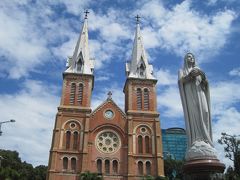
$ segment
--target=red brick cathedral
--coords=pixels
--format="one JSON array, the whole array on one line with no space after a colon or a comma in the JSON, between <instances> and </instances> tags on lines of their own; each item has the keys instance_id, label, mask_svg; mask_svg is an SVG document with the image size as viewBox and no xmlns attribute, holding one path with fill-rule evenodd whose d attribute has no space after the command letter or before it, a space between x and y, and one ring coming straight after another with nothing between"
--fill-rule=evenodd
<instances>
[{"instance_id":1,"label":"red brick cathedral","mask_svg":"<svg viewBox=\"0 0 240 180\"><path fill-rule=\"evenodd\" d=\"M141 177L146 175L159 176L164 176L163 165L162 143L159 116L157 111L156 88L157 79L153 76L153 67L148 62L146 54L143 45L139 23L137 23L131 61L126 64L126 81L123 90L125 97L125 112L113 100L110 92L104 102L95 109L91 110L91 97L94 86L94 76L93 72L94 68L93 60L89 58L87 17L85 19L82 29L73 54L67 61L67 68L63 75L63 85L61 101L56 117L49 160L48 180L77 180L82 172L90 171L102 174L105 180L119 179L126 180L141 179Z\"/></svg>"}]
</instances>

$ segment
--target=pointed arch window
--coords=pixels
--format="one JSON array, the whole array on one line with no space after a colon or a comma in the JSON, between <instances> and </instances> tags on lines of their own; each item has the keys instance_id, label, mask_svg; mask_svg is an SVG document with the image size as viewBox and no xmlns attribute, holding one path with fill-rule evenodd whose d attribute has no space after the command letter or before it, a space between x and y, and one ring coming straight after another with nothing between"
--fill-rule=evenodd
<instances>
[{"instance_id":1,"label":"pointed arch window","mask_svg":"<svg viewBox=\"0 0 240 180\"><path fill-rule=\"evenodd\" d=\"M145 77L145 68L143 64L142 62L139 68L139 73L140 77Z\"/></svg>"},{"instance_id":2,"label":"pointed arch window","mask_svg":"<svg viewBox=\"0 0 240 180\"><path fill-rule=\"evenodd\" d=\"M79 135L78 137L78 132L75 131L73 134L73 149L76 150L78 149L78 139Z\"/></svg>"},{"instance_id":3,"label":"pointed arch window","mask_svg":"<svg viewBox=\"0 0 240 180\"><path fill-rule=\"evenodd\" d=\"M143 153L143 139L141 135L139 135L138 138L138 153L141 154Z\"/></svg>"},{"instance_id":4,"label":"pointed arch window","mask_svg":"<svg viewBox=\"0 0 240 180\"><path fill-rule=\"evenodd\" d=\"M149 91L146 87L144 90L144 110L149 110Z\"/></svg>"},{"instance_id":5,"label":"pointed arch window","mask_svg":"<svg viewBox=\"0 0 240 180\"><path fill-rule=\"evenodd\" d=\"M76 158L71 158L71 169L72 171L76 171Z\"/></svg>"},{"instance_id":6,"label":"pointed arch window","mask_svg":"<svg viewBox=\"0 0 240 180\"><path fill-rule=\"evenodd\" d=\"M80 59L77 63L77 72L82 72L82 66L83 64L81 60Z\"/></svg>"},{"instance_id":7,"label":"pointed arch window","mask_svg":"<svg viewBox=\"0 0 240 180\"><path fill-rule=\"evenodd\" d=\"M140 161L138 163L138 173L139 175L143 175L143 163L144 162Z\"/></svg>"},{"instance_id":8,"label":"pointed arch window","mask_svg":"<svg viewBox=\"0 0 240 180\"><path fill-rule=\"evenodd\" d=\"M116 174L118 173L118 162L119 161L115 160L113 162L113 173Z\"/></svg>"},{"instance_id":9,"label":"pointed arch window","mask_svg":"<svg viewBox=\"0 0 240 180\"><path fill-rule=\"evenodd\" d=\"M69 158L65 157L63 159L63 170L67 170L68 168L68 159Z\"/></svg>"},{"instance_id":10,"label":"pointed arch window","mask_svg":"<svg viewBox=\"0 0 240 180\"><path fill-rule=\"evenodd\" d=\"M138 65L139 76L140 78L144 78L146 73L145 74L146 68L144 61L143 56L141 56L141 60L139 66Z\"/></svg>"},{"instance_id":11,"label":"pointed arch window","mask_svg":"<svg viewBox=\"0 0 240 180\"><path fill-rule=\"evenodd\" d=\"M142 91L139 87L137 90L137 110L141 110L142 108Z\"/></svg>"},{"instance_id":12,"label":"pointed arch window","mask_svg":"<svg viewBox=\"0 0 240 180\"><path fill-rule=\"evenodd\" d=\"M105 160L105 172L106 174L110 174L110 161L109 160Z\"/></svg>"},{"instance_id":13,"label":"pointed arch window","mask_svg":"<svg viewBox=\"0 0 240 180\"><path fill-rule=\"evenodd\" d=\"M82 73L83 69L83 57L82 52L80 52L79 57L77 64L77 72L78 72Z\"/></svg>"},{"instance_id":14,"label":"pointed arch window","mask_svg":"<svg viewBox=\"0 0 240 180\"><path fill-rule=\"evenodd\" d=\"M76 84L74 83L71 84L70 97L70 104L74 104L75 102L75 96L76 88Z\"/></svg>"},{"instance_id":15,"label":"pointed arch window","mask_svg":"<svg viewBox=\"0 0 240 180\"><path fill-rule=\"evenodd\" d=\"M103 160L99 159L97 161L97 171L98 173L102 173L102 161Z\"/></svg>"},{"instance_id":16,"label":"pointed arch window","mask_svg":"<svg viewBox=\"0 0 240 180\"><path fill-rule=\"evenodd\" d=\"M77 102L81 105L82 105L83 99L83 85L84 84L80 83L78 89L78 97Z\"/></svg>"},{"instance_id":17,"label":"pointed arch window","mask_svg":"<svg viewBox=\"0 0 240 180\"><path fill-rule=\"evenodd\" d=\"M145 136L145 151L146 153L150 153L150 140L149 136Z\"/></svg>"},{"instance_id":18,"label":"pointed arch window","mask_svg":"<svg viewBox=\"0 0 240 180\"><path fill-rule=\"evenodd\" d=\"M146 163L146 174L149 175L151 174L151 164L148 160Z\"/></svg>"},{"instance_id":19,"label":"pointed arch window","mask_svg":"<svg viewBox=\"0 0 240 180\"><path fill-rule=\"evenodd\" d=\"M66 149L69 149L70 147L71 133L72 132L68 131L66 133Z\"/></svg>"}]
</instances>

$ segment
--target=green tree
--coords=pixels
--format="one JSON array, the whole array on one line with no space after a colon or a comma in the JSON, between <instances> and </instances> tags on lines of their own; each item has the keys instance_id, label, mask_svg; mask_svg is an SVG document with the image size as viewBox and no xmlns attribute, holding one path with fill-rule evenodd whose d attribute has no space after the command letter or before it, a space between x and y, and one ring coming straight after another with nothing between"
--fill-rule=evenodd
<instances>
[{"instance_id":1,"label":"green tree","mask_svg":"<svg viewBox=\"0 0 240 180\"><path fill-rule=\"evenodd\" d=\"M47 175L47 166L42 165L38 165L40 166L37 166L34 168L34 172L35 180L45 180Z\"/></svg>"},{"instance_id":2,"label":"green tree","mask_svg":"<svg viewBox=\"0 0 240 180\"><path fill-rule=\"evenodd\" d=\"M238 179L236 174L237 173L235 173L233 168L230 166L229 166L226 171L225 175L225 179L228 180L239 180L239 177Z\"/></svg>"},{"instance_id":3,"label":"green tree","mask_svg":"<svg viewBox=\"0 0 240 180\"><path fill-rule=\"evenodd\" d=\"M159 176L154 179L155 180L168 180L168 177L163 177Z\"/></svg>"},{"instance_id":4,"label":"green tree","mask_svg":"<svg viewBox=\"0 0 240 180\"><path fill-rule=\"evenodd\" d=\"M218 143L224 145L225 157L229 158L232 162L233 160L234 167L234 171L239 178L240 176L240 139L237 138L240 136L225 134L227 133L221 133L222 137L218 140Z\"/></svg>"},{"instance_id":5,"label":"green tree","mask_svg":"<svg viewBox=\"0 0 240 180\"><path fill-rule=\"evenodd\" d=\"M165 176L167 176L170 180L175 179L175 180L179 179L183 179L183 173L182 169L184 162L185 161L170 159L172 158L168 158L164 160L164 170Z\"/></svg>"},{"instance_id":6,"label":"green tree","mask_svg":"<svg viewBox=\"0 0 240 180\"><path fill-rule=\"evenodd\" d=\"M80 180L103 180L103 177L100 175L96 173L93 173L89 171L87 171L80 174Z\"/></svg>"},{"instance_id":7,"label":"green tree","mask_svg":"<svg viewBox=\"0 0 240 180\"><path fill-rule=\"evenodd\" d=\"M1 150L0 151L0 155L3 159L1 160L0 175L0 179L3 180L45 180L46 178L47 167L45 166L38 166L35 168L30 164L24 161L25 162L22 162L17 151Z\"/></svg>"},{"instance_id":8,"label":"green tree","mask_svg":"<svg viewBox=\"0 0 240 180\"><path fill-rule=\"evenodd\" d=\"M144 180L154 180L154 177L153 177L149 175L145 176L141 179Z\"/></svg>"}]
</instances>

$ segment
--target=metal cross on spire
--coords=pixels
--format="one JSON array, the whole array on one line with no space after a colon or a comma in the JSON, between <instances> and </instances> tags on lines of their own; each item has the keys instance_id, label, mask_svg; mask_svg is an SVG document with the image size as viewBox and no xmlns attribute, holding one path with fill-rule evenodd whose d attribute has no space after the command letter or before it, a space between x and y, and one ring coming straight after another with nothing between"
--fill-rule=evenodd
<instances>
[{"instance_id":1,"label":"metal cross on spire","mask_svg":"<svg viewBox=\"0 0 240 180\"><path fill-rule=\"evenodd\" d=\"M135 16L136 20L136 24L139 24L140 22L140 18L141 18L137 13L137 16Z\"/></svg>"},{"instance_id":2,"label":"metal cross on spire","mask_svg":"<svg viewBox=\"0 0 240 180\"><path fill-rule=\"evenodd\" d=\"M112 99L112 92L110 90L107 95L108 95L108 99Z\"/></svg>"},{"instance_id":3,"label":"metal cross on spire","mask_svg":"<svg viewBox=\"0 0 240 180\"><path fill-rule=\"evenodd\" d=\"M87 10L84 11L85 15L85 19L89 18L88 17L88 13L91 13Z\"/></svg>"}]
</instances>

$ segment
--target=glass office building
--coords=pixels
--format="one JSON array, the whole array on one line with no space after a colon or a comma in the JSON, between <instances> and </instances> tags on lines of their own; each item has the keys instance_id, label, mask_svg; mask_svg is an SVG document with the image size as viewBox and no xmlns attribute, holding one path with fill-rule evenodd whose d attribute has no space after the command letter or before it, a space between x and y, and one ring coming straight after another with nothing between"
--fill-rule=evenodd
<instances>
[{"instance_id":1,"label":"glass office building","mask_svg":"<svg viewBox=\"0 0 240 180\"><path fill-rule=\"evenodd\" d=\"M184 129L180 128L170 128L168 129L162 129L162 137L163 151L164 159L168 158L166 157L170 157L173 159L180 160L184 159L186 150L187 148L187 139L186 132Z\"/></svg>"}]
</instances>

